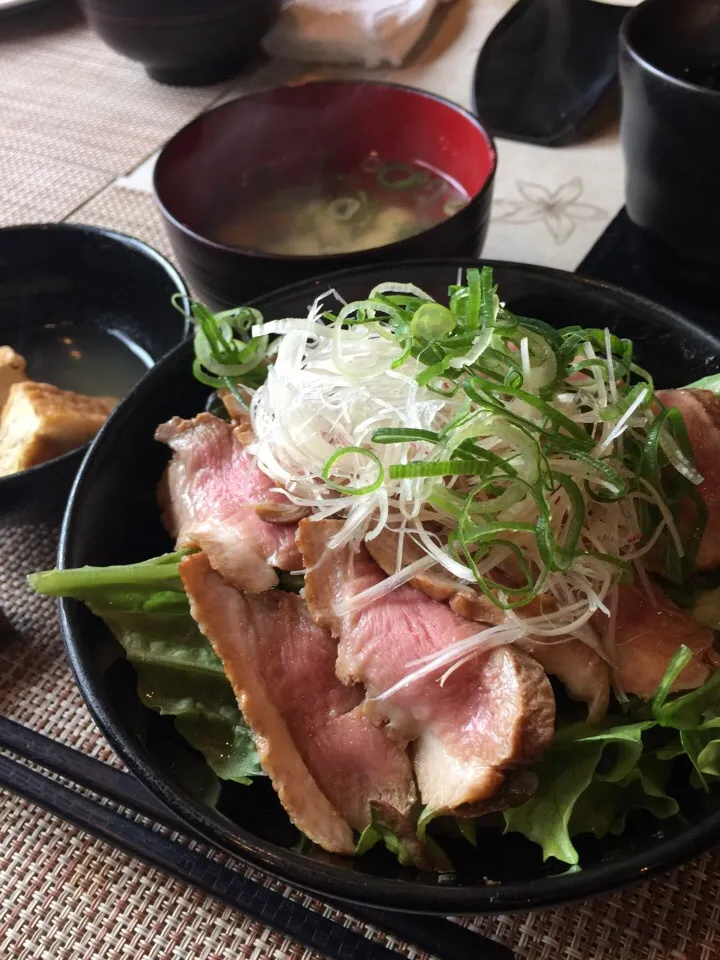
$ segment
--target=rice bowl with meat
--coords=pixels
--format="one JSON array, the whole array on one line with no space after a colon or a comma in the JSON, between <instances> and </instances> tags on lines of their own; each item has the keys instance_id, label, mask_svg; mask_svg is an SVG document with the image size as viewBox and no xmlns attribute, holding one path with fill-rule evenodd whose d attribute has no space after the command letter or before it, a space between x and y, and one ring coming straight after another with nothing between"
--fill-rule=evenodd
<instances>
[{"instance_id":1,"label":"rice bowl with meat","mask_svg":"<svg viewBox=\"0 0 720 960\"><path fill-rule=\"evenodd\" d=\"M667 783L676 762L690 762L700 792L716 778L718 675L714 670L712 572L717 565L713 491L714 381L689 390L656 391L649 374L633 363L632 344L602 329L552 328L503 308L487 267L452 288L445 306L413 286L383 283L358 303L318 300L308 316L267 322L248 308L214 316L196 306L196 375L216 389L223 404L190 420L172 420L157 430L174 455L158 492L164 519L179 552L130 567L51 572L33 577L37 590L80 598L108 622L136 667L144 702L175 717L179 732L204 755L219 777L246 783L267 775L297 829L326 850L351 855L383 843L405 863L449 873L442 837L453 831L473 843L476 829L493 816L542 846L544 856L572 865L579 859L572 837L620 831L637 808L670 818L679 807ZM148 673L147 654L161 626L175 658L203 668L204 683L171 695L158 671Z\"/></svg>"}]
</instances>

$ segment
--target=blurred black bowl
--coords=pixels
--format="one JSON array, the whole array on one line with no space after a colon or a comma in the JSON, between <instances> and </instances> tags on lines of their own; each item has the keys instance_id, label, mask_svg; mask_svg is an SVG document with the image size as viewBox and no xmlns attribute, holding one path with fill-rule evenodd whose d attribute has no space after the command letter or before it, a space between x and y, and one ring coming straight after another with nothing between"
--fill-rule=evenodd
<instances>
[{"instance_id":1,"label":"blurred black bowl","mask_svg":"<svg viewBox=\"0 0 720 960\"><path fill-rule=\"evenodd\" d=\"M260 41L279 14L282 0L151 0L81 0L81 5L91 26L110 47L129 58L142 63L150 77L165 84L194 86L214 83L233 77L258 50Z\"/></svg>"},{"instance_id":2,"label":"blurred black bowl","mask_svg":"<svg viewBox=\"0 0 720 960\"><path fill-rule=\"evenodd\" d=\"M372 262L443 256L476 256L481 250L488 228L496 163L495 143L477 118L448 100L401 85L364 81L327 81L280 88L243 97L202 114L174 136L164 148L155 167L154 190L177 258L199 298L215 308L230 308L285 285L331 271ZM303 186L360 170L373 155L390 165L418 163L462 188L469 201L463 208L410 237L353 252L316 255L278 255L212 240L218 224L234 207L256 196L272 196L289 185Z\"/></svg>"},{"instance_id":3,"label":"blurred black bowl","mask_svg":"<svg viewBox=\"0 0 720 960\"><path fill-rule=\"evenodd\" d=\"M184 337L188 321L170 303L174 294L188 296L184 281L172 265L153 249L135 239L107 230L87 226L60 224L20 226L0 229L0 345L9 345L27 359L29 377L65 389L111 395L127 392L148 369ZM87 446L21 472L0 478L0 514L20 509L32 516L49 516L61 509ZM95 350L96 363L104 365L105 374L99 369L88 386L88 363L75 365L72 339L78 335L83 345Z\"/></svg>"}]
</instances>

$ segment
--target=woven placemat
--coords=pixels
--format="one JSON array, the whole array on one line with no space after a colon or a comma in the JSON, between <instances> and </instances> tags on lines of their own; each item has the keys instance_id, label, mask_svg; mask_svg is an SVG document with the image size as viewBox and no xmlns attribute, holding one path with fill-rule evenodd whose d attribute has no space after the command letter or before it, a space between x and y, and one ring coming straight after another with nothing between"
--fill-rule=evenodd
<instances>
[{"instance_id":1,"label":"woven placemat","mask_svg":"<svg viewBox=\"0 0 720 960\"><path fill-rule=\"evenodd\" d=\"M70 11L62 22L27 19L12 25L5 20L0 28L0 225L64 219L86 200L121 175L128 173L157 149L160 144L229 89L230 83L197 89L167 87L149 80L141 66L114 53L86 28L78 12Z\"/></svg>"}]
</instances>

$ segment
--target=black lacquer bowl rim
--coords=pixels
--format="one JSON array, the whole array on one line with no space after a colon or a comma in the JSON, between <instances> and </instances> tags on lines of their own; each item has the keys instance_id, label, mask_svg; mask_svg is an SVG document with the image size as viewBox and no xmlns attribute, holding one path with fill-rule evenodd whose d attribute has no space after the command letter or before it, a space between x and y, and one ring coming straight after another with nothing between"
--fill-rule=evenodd
<instances>
[{"instance_id":1,"label":"black lacquer bowl rim","mask_svg":"<svg viewBox=\"0 0 720 960\"><path fill-rule=\"evenodd\" d=\"M159 769L145 749L126 730L119 727L102 690L102 683L83 656L77 605L74 601L60 600L60 617L68 658L87 706L107 739L132 772L162 801L201 835L245 861L302 888L337 899L401 910L448 915L527 911L600 895L645 879L688 860L720 840L720 811L706 815L702 821L646 850L617 861L591 866L580 871L496 885L436 886L357 873L315 860L261 839L181 793ZM153 380L185 350L191 356L188 342L172 351L123 401L91 446L76 479L65 514L60 540L58 562L62 569L72 548L77 519L82 511L86 485L98 450L135 417L144 397L153 390ZM546 276L576 291L583 289L610 294L618 306L639 309L685 331L690 338L720 353L720 340L678 314L637 295L615 286L554 269L500 261L481 261L498 268L522 272L530 276ZM387 265L375 265L342 271L280 289L272 297L341 284L343 280L387 271ZM478 262L459 258L401 263L394 267L468 267Z\"/></svg>"},{"instance_id":2,"label":"black lacquer bowl rim","mask_svg":"<svg viewBox=\"0 0 720 960\"><path fill-rule=\"evenodd\" d=\"M148 244L134 237L107 228L77 223L32 223L28 224L11 225L0 228L0 235L44 233L77 236L108 240L145 257L164 273L176 289L177 293L184 298L189 298L189 291L184 280L179 272L168 259ZM74 461L79 463L89 444L84 445L25 470L0 478L0 498L20 490L26 485L42 482L44 477L48 482L58 469L71 469Z\"/></svg>"}]
</instances>

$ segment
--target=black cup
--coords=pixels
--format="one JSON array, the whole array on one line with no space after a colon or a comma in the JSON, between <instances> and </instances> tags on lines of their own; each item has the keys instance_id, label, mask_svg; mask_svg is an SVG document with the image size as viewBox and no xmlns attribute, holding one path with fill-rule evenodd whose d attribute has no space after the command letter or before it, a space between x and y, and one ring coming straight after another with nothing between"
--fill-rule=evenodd
<instances>
[{"instance_id":1,"label":"black cup","mask_svg":"<svg viewBox=\"0 0 720 960\"><path fill-rule=\"evenodd\" d=\"M720 0L646 0L626 17L621 28L620 71L623 98L621 134L626 163L626 205L630 219L650 237L657 252L682 279L720 286Z\"/></svg>"}]
</instances>

